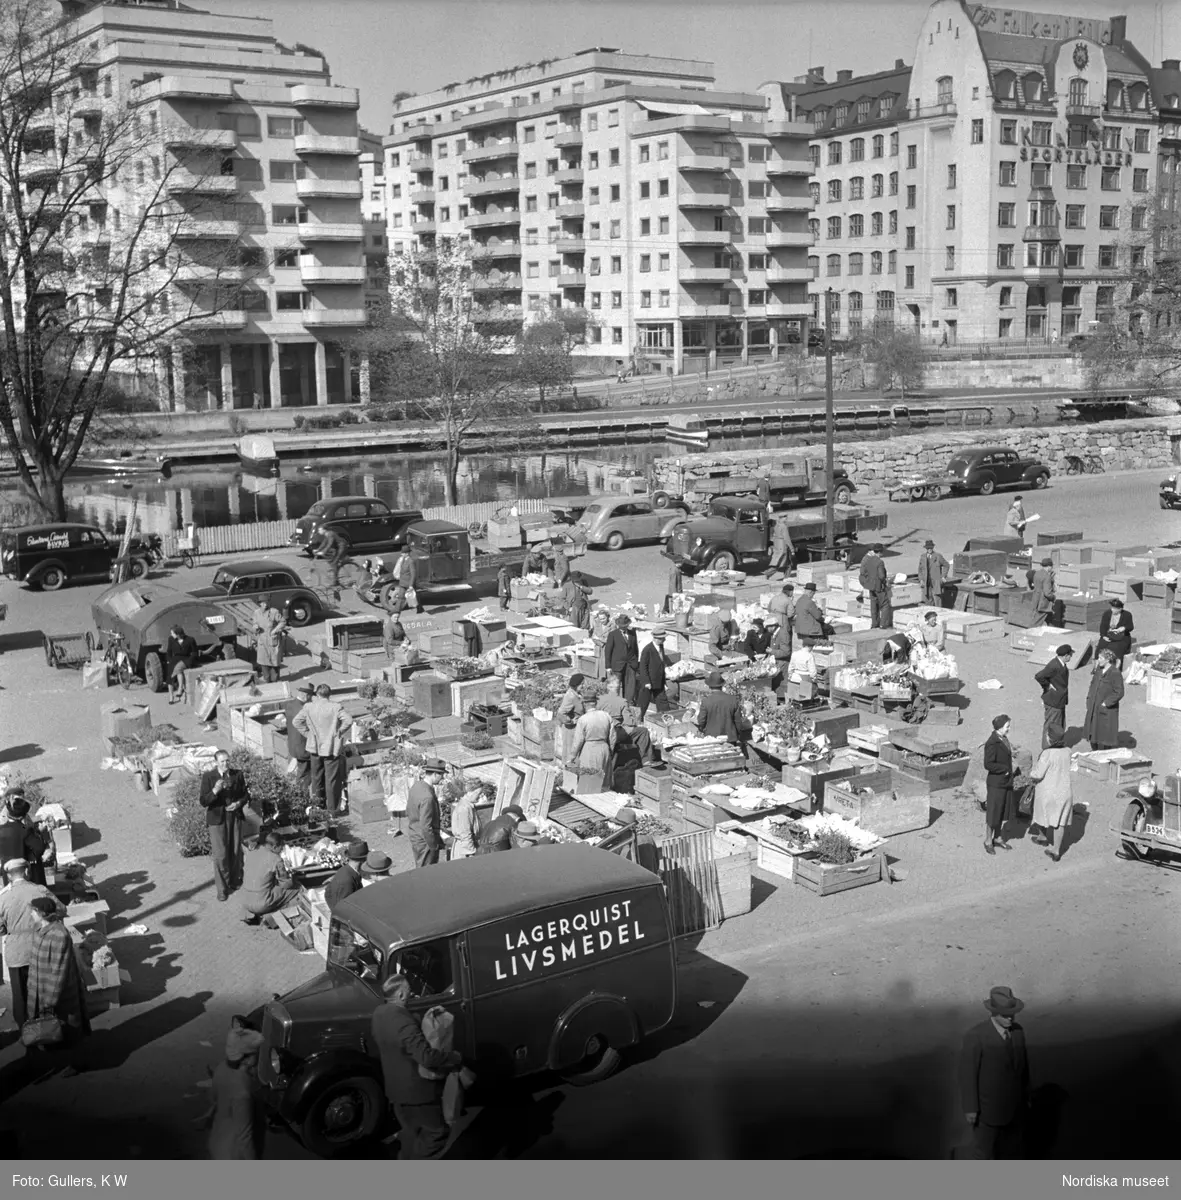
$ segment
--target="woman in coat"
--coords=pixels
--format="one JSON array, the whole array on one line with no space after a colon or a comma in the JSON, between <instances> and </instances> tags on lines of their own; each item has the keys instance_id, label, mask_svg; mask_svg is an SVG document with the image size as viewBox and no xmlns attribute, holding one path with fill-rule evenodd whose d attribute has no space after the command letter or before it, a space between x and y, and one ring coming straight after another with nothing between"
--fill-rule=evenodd
<instances>
[{"instance_id":1,"label":"woman in coat","mask_svg":"<svg viewBox=\"0 0 1181 1200\"><path fill-rule=\"evenodd\" d=\"M256 1031L234 1027L227 1037L224 1060L212 1071L210 1108L193 1123L209 1130L208 1153L213 1160L257 1160L263 1157L266 1129L266 1105L256 1074L257 1063L263 1037Z\"/></svg>"},{"instance_id":2,"label":"woman in coat","mask_svg":"<svg viewBox=\"0 0 1181 1200\"><path fill-rule=\"evenodd\" d=\"M35 897L30 903L30 914L36 926L32 960L28 975L27 1011L30 1020L54 1016L62 1023L64 1040L57 1045L38 1049L53 1067L64 1066L63 1075L75 1075L79 1069L69 1061L72 1049L80 1039L90 1033L86 993L70 932L63 924L56 900L46 897Z\"/></svg>"},{"instance_id":3,"label":"woman in coat","mask_svg":"<svg viewBox=\"0 0 1181 1200\"><path fill-rule=\"evenodd\" d=\"M256 635L256 662L262 673L263 682L270 683L279 681L285 646L285 636L288 626L282 614L270 606L269 597L264 595L258 598L258 606L254 615Z\"/></svg>"},{"instance_id":4,"label":"woman in coat","mask_svg":"<svg viewBox=\"0 0 1181 1200\"><path fill-rule=\"evenodd\" d=\"M1115 656L1111 650L1100 650L1098 658L1098 665L1092 676L1088 693L1085 723L1085 732L1093 750L1112 749L1118 745L1119 725L1119 706L1124 694L1123 678L1115 662Z\"/></svg>"},{"instance_id":5,"label":"woman in coat","mask_svg":"<svg viewBox=\"0 0 1181 1200\"><path fill-rule=\"evenodd\" d=\"M172 627L166 646L166 672L170 704L185 699L185 671L193 668L197 660L199 649L194 638L186 633L178 623Z\"/></svg>"},{"instance_id":6,"label":"woman in coat","mask_svg":"<svg viewBox=\"0 0 1181 1200\"><path fill-rule=\"evenodd\" d=\"M1043 749L1029 777L1037 784L1031 824L1042 831L1043 837L1034 839L1035 843L1047 847L1045 853L1056 863L1061 857L1066 829L1071 819L1073 808L1071 769L1071 750L1065 746L1061 735L1055 735L1047 748Z\"/></svg>"},{"instance_id":7,"label":"woman in coat","mask_svg":"<svg viewBox=\"0 0 1181 1200\"><path fill-rule=\"evenodd\" d=\"M567 767L578 774L577 794L590 794L613 790L611 763L616 741L616 723L607 711L595 708L585 713L577 721L567 763Z\"/></svg>"},{"instance_id":8,"label":"woman in coat","mask_svg":"<svg viewBox=\"0 0 1181 1200\"><path fill-rule=\"evenodd\" d=\"M995 844L999 837L1002 848L1009 849L1007 840L1003 834L1003 827L1015 814L1013 783L1014 770L1012 748L1008 738L1011 721L1007 715L999 715L993 719L993 731L984 744L983 762L987 778L985 849L989 855L995 855Z\"/></svg>"},{"instance_id":9,"label":"woman in coat","mask_svg":"<svg viewBox=\"0 0 1181 1200\"><path fill-rule=\"evenodd\" d=\"M1126 611L1122 601L1115 599L1110 602L1110 609L1101 615L1099 629L1098 650L1110 650L1115 659L1118 669L1122 670L1126 655L1130 652L1134 625L1131 614Z\"/></svg>"}]
</instances>

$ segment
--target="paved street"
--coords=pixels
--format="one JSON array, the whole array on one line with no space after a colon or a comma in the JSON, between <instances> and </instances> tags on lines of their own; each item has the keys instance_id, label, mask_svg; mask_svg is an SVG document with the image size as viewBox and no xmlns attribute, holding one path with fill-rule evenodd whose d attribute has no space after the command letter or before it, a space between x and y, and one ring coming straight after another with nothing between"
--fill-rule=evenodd
<instances>
[{"instance_id":1,"label":"paved street","mask_svg":"<svg viewBox=\"0 0 1181 1200\"><path fill-rule=\"evenodd\" d=\"M909 878L820 899L771 875L756 874L755 911L701 938L684 956L681 1006L675 1027L617 1077L593 1089L549 1089L506 1109L478 1111L456 1147L459 1154L583 1157L942 1156L962 1137L954 1088L956 1050L964 1028L981 1019L989 986L1008 983L1028 1004L1025 1014L1046 1154L1143 1156L1173 1153L1181 1049L1176 980L1179 875L1116 861L1108 825L1120 816L1109 786L1080 782L1068 853L1054 865L1023 837L992 859L981 850L982 817L942 792L944 806L928 830L891 839L890 853ZM46 668L39 632L84 629L96 586L43 595L4 585L9 617L0 630L0 756L4 766L36 778L86 826L84 855L112 909L115 952L132 977L122 1008L98 1018L80 1077L34 1085L23 1078L9 1016L0 1025L0 1129L18 1137L11 1154L49 1157L59 1144L59 1121L71 1118L72 1155L194 1156L203 1150L190 1121L203 1107L205 1070L216 1062L228 1017L315 973L316 958L295 953L272 932L242 927L234 904L215 903L209 863L178 857L157 798L134 791L127 775L100 771L100 706L123 693L81 692L77 675ZM1153 544L1179 540L1181 517L1156 506L1157 471L1063 480L1027 498L1026 511L1042 513L1041 528L1083 528L1089 538ZM1035 749L1042 719L1032 667L996 642L956 647L970 702L958 737L976 755L996 711L1014 717L1014 741ZM908 570L929 535L949 557L970 535L999 534L1008 497L889 506L888 542ZM584 565L604 600L659 601L667 571L656 547L590 553ZM1164 774L1178 767L1176 715L1145 705L1143 688L1131 688L1121 721ZM1141 643L1167 634L1167 611L1138 604L1132 607ZM154 696L152 716L196 735L191 717ZM1075 676L1068 725L1081 723L1088 672ZM272 1134L268 1153L286 1157L304 1153L287 1134ZM210 567L175 575L178 587L206 581ZM975 686L991 676L1005 685L998 693ZM395 841L383 845L402 863L406 848ZM147 934L118 933L133 922L147 926ZM382 846L382 828L370 826L365 836ZM312 670L307 658L293 661L295 674Z\"/></svg>"}]
</instances>

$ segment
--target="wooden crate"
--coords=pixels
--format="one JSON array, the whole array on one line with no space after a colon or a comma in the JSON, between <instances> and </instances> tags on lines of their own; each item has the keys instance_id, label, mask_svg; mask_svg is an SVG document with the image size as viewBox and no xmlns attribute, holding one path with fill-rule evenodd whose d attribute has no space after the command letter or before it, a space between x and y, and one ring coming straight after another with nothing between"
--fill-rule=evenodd
<instances>
[{"instance_id":1,"label":"wooden crate","mask_svg":"<svg viewBox=\"0 0 1181 1200\"><path fill-rule=\"evenodd\" d=\"M1170 709L1181 707L1178 703L1178 699L1181 695L1181 674L1157 671L1150 669L1148 673L1146 693L1146 703L1151 706Z\"/></svg>"},{"instance_id":2,"label":"wooden crate","mask_svg":"<svg viewBox=\"0 0 1181 1200\"><path fill-rule=\"evenodd\" d=\"M1099 565L1086 564L1082 565L1065 565L1057 568L1055 575L1056 590L1063 595L1074 593L1099 592L1104 576L1108 573L1106 567Z\"/></svg>"},{"instance_id":3,"label":"wooden crate","mask_svg":"<svg viewBox=\"0 0 1181 1200\"><path fill-rule=\"evenodd\" d=\"M1073 544L1057 544L1050 552L1050 556L1055 567L1059 569L1065 566L1079 566L1091 564L1094 547L1092 543L1077 542Z\"/></svg>"},{"instance_id":4,"label":"wooden crate","mask_svg":"<svg viewBox=\"0 0 1181 1200\"><path fill-rule=\"evenodd\" d=\"M724 920L747 914L751 911L752 895L751 854L749 839L742 835L731 837L716 833L713 840L715 866Z\"/></svg>"},{"instance_id":5,"label":"wooden crate","mask_svg":"<svg viewBox=\"0 0 1181 1200\"><path fill-rule=\"evenodd\" d=\"M1123 574L1110 574L1105 576L1102 582L1101 595L1107 600L1118 599L1127 604L1132 602L1136 599L1135 590L1133 585L1139 582L1139 576L1135 576Z\"/></svg>"},{"instance_id":6,"label":"wooden crate","mask_svg":"<svg viewBox=\"0 0 1181 1200\"><path fill-rule=\"evenodd\" d=\"M881 881L885 876L885 856L876 852L845 864L834 864L824 863L807 855L800 855L795 863L793 878L794 883L823 896Z\"/></svg>"},{"instance_id":7,"label":"wooden crate","mask_svg":"<svg viewBox=\"0 0 1181 1200\"><path fill-rule=\"evenodd\" d=\"M757 840L756 861L755 865L759 868L788 880L793 880L796 859L800 856L798 852L793 853L782 843L759 836Z\"/></svg>"},{"instance_id":8,"label":"wooden crate","mask_svg":"<svg viewBox=\"0 0 1181 1200\"><path fill-rule=\"evenodd\" d=\"M976 572L986 572L994 579L999 580L1005 577L1008 567L1008 554L1002 550L972 550L953 554L952 570L956 577L964 578Z\"/></svg>"},{"instance_id":9,"label":"wooden crate","mask_svg":"<svg viewBox=\"0 0 1181 1200\"><path fill-rule=\"evenodd\" d=\"M1131 758L1124 760L1113 760L1110 765L1109 779L1120 786L1130 786L1152 776L1153 760L1136 754Z\"/></svg>"},{"instance_id":10,"label":"wooden crate","mask_svg":"<svg viewBox=\"0 0 1181 1200\"><path fill-rule=\"evenodd\" d=\"M949 705L937 703L931 706L923 722L924 725L943 727L953 727L962 724L962 717L959 709Z\"/></svg>"},{"instance_id":11,"label":"wooden crate","mask_svg":"<svg viewBox=\"0 0 1181 1200\"><path fill-rule=\"evenodd\" d=\"M709 801L691 793L684 798L682 809L684 819L690 826L711 829L728 819L728 814L718 808Z\"/></svg>"},{"instance_id":12,"label":"wooden crate","mask_svg":"<svg viewBox=\"0 0 1181 1200\"><path fill-rule=\"evenodd\" d=\"M821 710L809 715L814 724L816 734L823 734L829 737L832 746L836 748L848 747L848 731L858 728L861 722L859 714L852 710Z\"/></svg>"},{"instance_id":13,"label":"wooden crate","mask_svg":"<svg viewBox=\"0 0 1181 1200\"><path fill-rule=\"evenodd\" d=\"M909 727L900 727L891 731L890 744L894 747L929 757L960 750L958 740L952 737L942 736L921 728Z\"/></svg>"},{"instance_id":14,"label":"wooden crate","mask_svg":"<svg viewBox=\"0 0 1181 1200\"><path fill-rule=\"evenodd\" d=\"M825 790L825 810L839 814L880 837L887 837L925 828L930 824L929 794L914 790L907 796L893 791L893 773L888 770L880 773L886 776L885 783L872 785L876 792L872 795L858 794L842 783L833 783Z\"/></svg>"},{"instance_id":15,"label":"wooden crate","mask_svg":"<svg viewBox=\"0 0 1181 1200\"><path fill-rule=\"evenodd\" d=\"M450 681L432 671L415 675L412 680L414 710L422 716L428 718L446 717L452 715Z\"/></svg>"},{"instance_id":16,"label":"wooden crate","mask_svg":"<svg viewBox=\"0 0 1181 1200\"><path fill-rule=\"evenodd\" d=\"M897 768L897 778L902 778L906 782L905 777L910 777L909 782L920 781L926 783L932 792L957 787L962 784L970 765L970 756L964 755L955 759L939 761L922 770L916 770L911 767Z\"/></svg>"},{"instance_id":17,"label":"wooden crate","mask_svg":"<svg viewBox=\"0 0 1181 1200\"><path fill-rule=\"evenodd\" d=\"M635 791L637 796L646 801L645 807L658 814L661 802L671 799L673 778L667 769L660 770L649 767L642 767L635 773Z\"/></svg>"},{"instance_id":18,"label":"wooden crate","mask_svg":"<svg viewBox=\"0 0 1181 1200\"><path fill-rule=\"evenodd\" d=\"M987 617L974 614L954 613L947 617L944 624L947 640L971 643L1003 639L1005 632L1004 618L999 617Z\"/></svg>"},{"instance_id":19,"label":"wooden crate","mask_svg":"<svg viewBox=\"0 0 1181 1200\"><path fill-rule=\"evenodd\" d=\"M1081 531L1070 531L1048 530L1038 528L1036 542L1037 547L1056 545L1067 542L1081 542L1083 535Z\"/></svg>"},{"instance_id":20,"label":"wooden crate","mask_svg":"<svg viewBox=\"0 0 1181 1200\"><path fill-rule=\"evenodd\" d=\"M832 639L833 647L845 651L847 663L865 662L880 658L885 643L893 636L893 630L868 630L866 631L835 634Z\"/></svg>"},{"instance_id":21,"label":"wooden crate","mask_svg":"<svg viewBox=\"0 0 1181 1200\"><path fill-rule=\"evenodd\" d=\"M1098 632L1101 615L1109 610L1109 600L1097 597L1077 596L1063 596L1063 618L1066 628Z\"/></svg>"},{"instance_id":22,"label":"wooden crate","mask_svg":"<svg viewBox=\"0 0 1181 1200\"><path fill-rule=\"evenodd\" d=\"M1141 590L1141 595L1144 602L1153 604L1159 607L1172 608L1176 593L1176 584L1163 580L1152 578L1146 578L1142 581Z\"/></svg>"}]
</instances>

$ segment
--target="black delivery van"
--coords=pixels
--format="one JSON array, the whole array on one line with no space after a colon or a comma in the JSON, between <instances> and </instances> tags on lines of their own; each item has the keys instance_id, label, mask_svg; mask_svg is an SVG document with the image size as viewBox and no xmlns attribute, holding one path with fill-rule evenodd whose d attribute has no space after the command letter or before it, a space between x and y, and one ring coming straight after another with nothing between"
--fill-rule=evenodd
<instances>
[{"instance_id":1,"label":"black delivery van","mask_svg":"<svg viewBox=\"0 0 1181 1200\"><path fill-rule=\"evenodd\" d=\"M576 1085L597 1082L618 1068L621 1052L669 1024L676 1004L676 959L662 882L658 876L617 855L586 846L556 845L473 857L399 875L368 886L338 905L330 927L326 971L246 1018L264 1034L258 1072L272 1105L316 1155L331 1156L376 1132L386 1110L380 1063L371 1036L371 1016L382 1000L381 982L390 974L406 974L412 986L411 1010L420 1013L438 1004L455 1015L455 1047L483 1081L553 1070Z\"/></svg>"},{"instance_id":2,"label":"black delivery van","mask_svg":"<svg viewBox=\"0 0 1181 1200\"><path fill-rule=\"evenodd\" d=\"M111 567L118 553L118 542L112 542L97 527L76 523L55 523L5 529L0 534L0 573L35 589L58 590L67 582L109 578Z\"/></svg>"}]
</instances>

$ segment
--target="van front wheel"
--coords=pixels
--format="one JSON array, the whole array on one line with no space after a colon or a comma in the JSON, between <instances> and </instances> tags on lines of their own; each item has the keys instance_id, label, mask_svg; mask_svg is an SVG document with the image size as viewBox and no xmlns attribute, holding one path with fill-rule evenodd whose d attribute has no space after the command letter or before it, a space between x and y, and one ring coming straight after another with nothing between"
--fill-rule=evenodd
<instances>
[{"instance_id":1,"label":"van front wheel","mask_svg":"<svg viewBox=\"0 0 1181 1200\"><path fill-rule=\"evenodd\" d=\"M586 1086L605 1080L617 1071L622 1061L619 1051L609 1045L603 1035L594 1035L587 1040L585 1056L580 1062L561 1072L563 1080L575 1086Z\"/></svg>"},{"instance_id":2,"label":"van front wheel","mask_svg":"<svg viewBox=\"0 0 1181 1200\"><path fill-rule=\"evenodd\" d=\"M385 1096L377 1079L359 1074L331 1081L316 1098L300 1126L301 1141L308 1150L322 1158L332 1158L374 1136L379 1129L386 1107Z\"/></svg>"}]
</instances>

